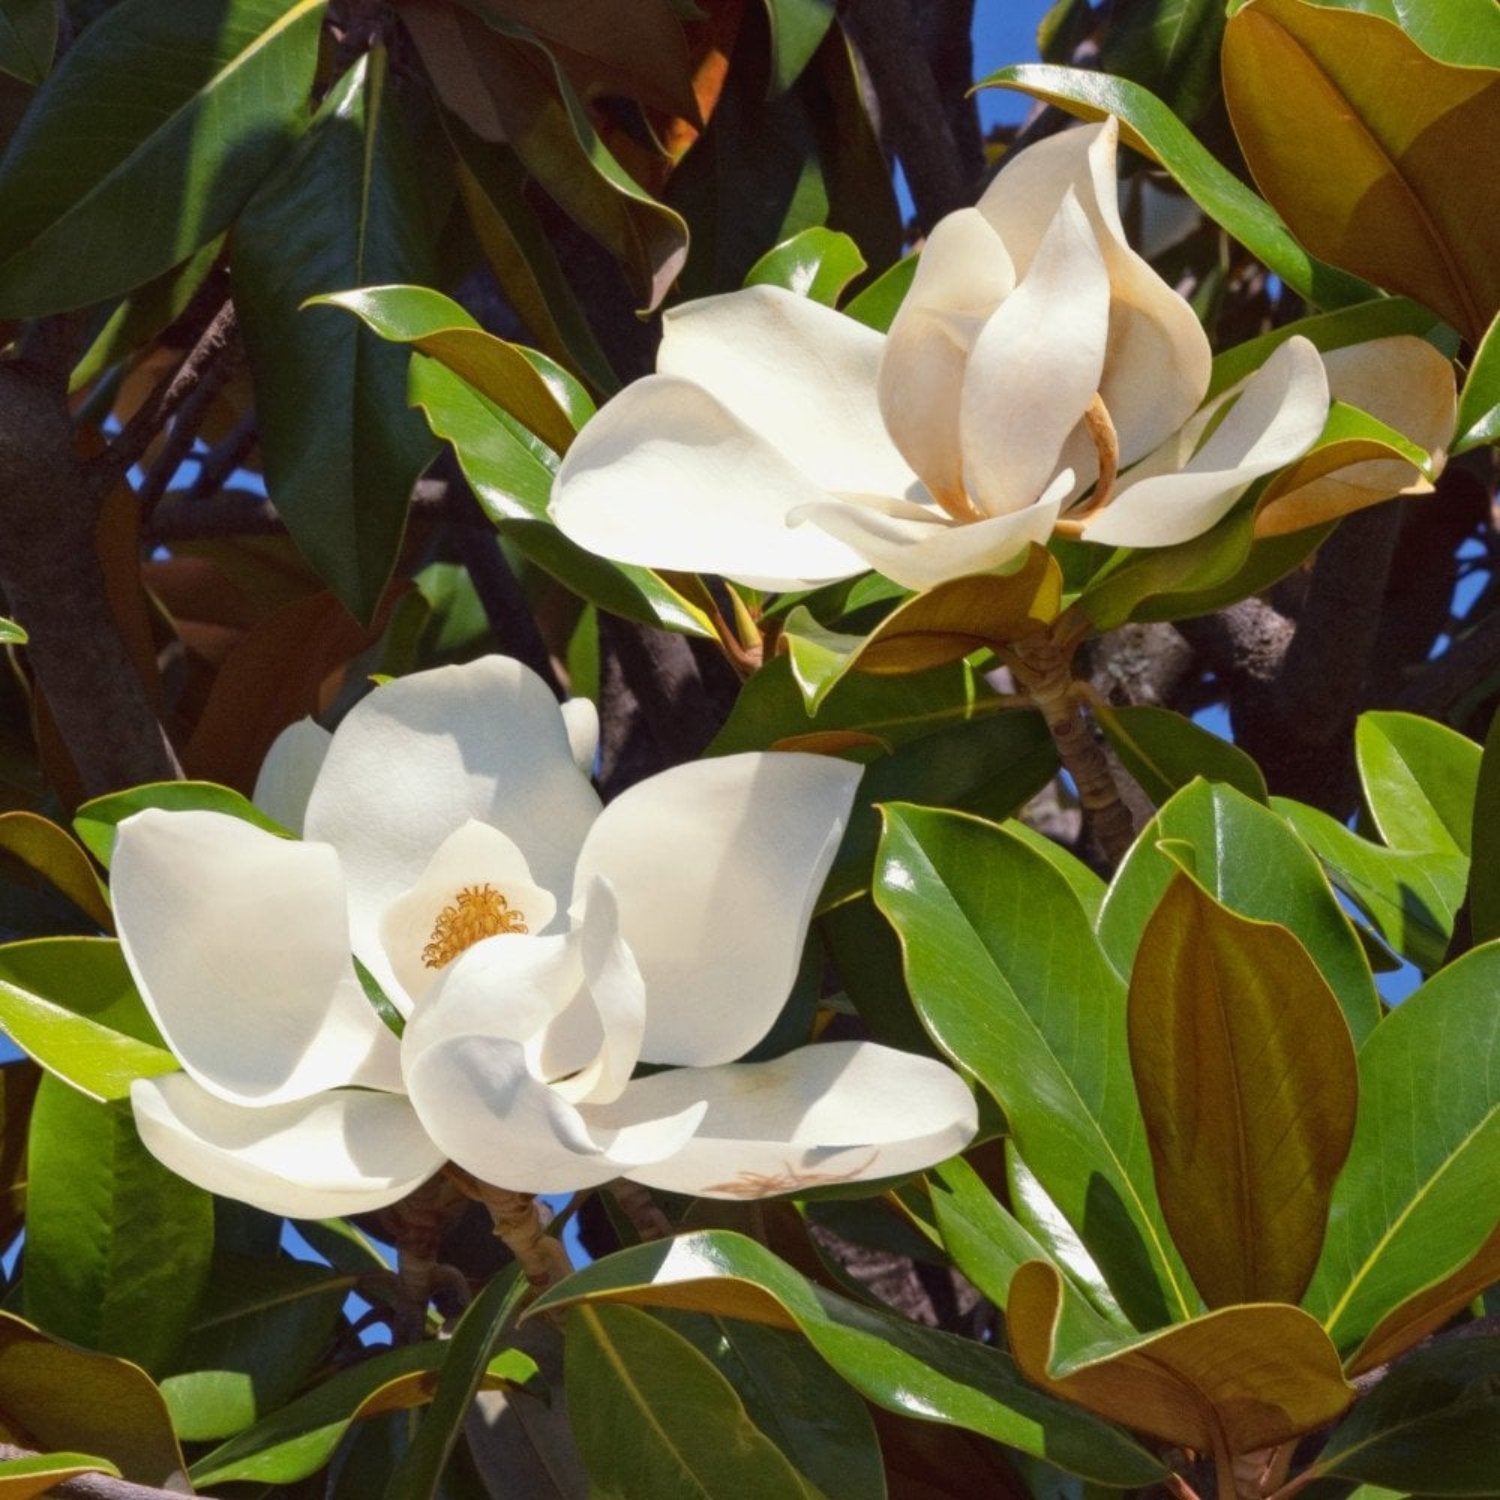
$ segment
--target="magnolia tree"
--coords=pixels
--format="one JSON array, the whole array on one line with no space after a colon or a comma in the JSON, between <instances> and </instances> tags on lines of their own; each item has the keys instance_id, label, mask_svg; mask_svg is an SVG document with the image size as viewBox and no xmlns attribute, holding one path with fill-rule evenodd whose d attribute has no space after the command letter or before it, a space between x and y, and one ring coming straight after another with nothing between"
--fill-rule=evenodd
<instances>
[{"instance_id":1,"label":"magnolia tree","mask_svg":"<svg viewBox=\"0 0 1500 1500\"><path fill-rule=\"evenodd\" d=\"M1500 655L1492 510L1500 419L1500 15L1489 0L1157 0L1053 6L1031 63L981 79L1037 101L1026 126L980 139L965 0L667 0L549 5L530 0L0 0L0 581L6 617L0 1097L0 1494L846 1500L1155 1495L1219 1500L1500 1495L1500 1009ZM890 187L896 159L917 210L904 227Z\"/></svg>"}]
</instances>

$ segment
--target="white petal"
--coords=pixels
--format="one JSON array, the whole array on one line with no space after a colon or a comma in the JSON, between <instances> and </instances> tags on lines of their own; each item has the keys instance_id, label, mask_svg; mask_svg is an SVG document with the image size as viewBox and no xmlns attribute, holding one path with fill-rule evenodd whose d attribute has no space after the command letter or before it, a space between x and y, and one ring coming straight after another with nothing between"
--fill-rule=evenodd
<instances>
[{"instance_id":1,"label":"white petal","mask_svg":"<svg viewBox=\"0 0 1500 1500\"><path fill-rule=\"evenodd\" d=\"M1328 413L1327 382L1318 352L1300 335L1282 344L1247 382L1241 396L1184 470L1127 483L1103 511L1085 524L1084 539L1110 545L1148 547L1172 545L1202 534L1226 514L1252 481L1298 458L1320 435Z\"/></svg>"},{"instance_id":2,"label":"white petal","mask_svg":"<svg viewBox=\"0 0 1500 1500\"><path fill-rule=\"evenodd\" d=\"M671 1156L629 1171L631 1177L653 1187L700 1196L752 1198L831 1184L894 1176L924 1169L964 1149L977 1129L977 1111L968 1087L956 1073L937 1061L866 1042L838 1042L801 1048L771 1062L668 1072L635 1081L616 1105L586 1112L592 1124L621 1126L637 1115L652 1119L698 1099L709 1106L692 1139Z\"/></svg>"},{"instance_id":3,"label":"white petal","mask_svg":"<svg viewBox=\"0 0 1500 1500\"><path fill-rule=\"evenodd\" d=\"M1026 276L985 325L974 346L963 385L960 422L966 486L974 502L990 517L1014 513L1036 501L1056 477L1063 443L1079 423L1099 387L1110 315L1109 287L1099 250L1075 194L1067 192Z\"/></svg>"},{"instance_id":4,"label":"white petal","mask_svg":"<svg viewBox=\"0 0 1500 1500\"><path fill-rule=\"evenodd\" d=\"M252 799L258 808L290 831L301 834L308 800L331 741L331 733L310 718L304 718L285 728L272 743L258 775Z\"/></svg>"},{"instance_id":5,"label":"white petal","mask_svg":"<svg viewBox=\"0 0 1500 1500\"><path fill-rule=\"evenodd\" d=\"M569 890L574 859L600 804L596 793L576 766L564 721L552 693L532 671L510 658L490 656L471 663L423 672L378 687L353 707L337 729L307 809L308 835L331 842L339 851L349 889L350 929L355 951L388 990L399 988L381 947L378 925L385 908L418 880L444 839L472 818L501 830L520 848L536 885L556 893Z\"/></svg>"},{"instance_id":6,"label":"white petal","mask_svg":"<svg viewBox=\"0 0 1500 1500\"><path fill-rule=\"evenodd\" d=\"M664 1119L635 1116L622 1127L592 1127L581 1112L550 1086L536 1079L519 1044L485 1036L460 1036L429 1046L414 1059L407 1073L412 1100L426 1129L455 1162L486 1182L523 1192L565 1192L595 1186L681 1148L703 1115L704 1105L694 1100Z\"/></svg>"},{"instance_id":7,"label":"white petal","mask_svg":"<svg viewBox=\"0 0 1500 1500\"><path fill-rule=\"evenodd\" d=\"M657 372L690 381L713 397L819 487L901 495L915 477L886 432L877 397L877 376L885 341L881 334L819 303L777 287L757 286L679 305L665 313Z\"/></svg>"},{"instance_id":8,"label":"white petal","mask_svg":"<svg viewBox=\"0 0 1500 1500\"><path fill-rule=\"evenodd\" d=\"M885 506L874 496L804 507L798 518L836 534L861 554L867 564L904 587L921 591L952 578L989 571L1010 562L1032 542L1044 544L1050 535L1064 496L1073 486L1073 472L1064 470L1035 504L1013 513L961 525L935 512L918 517L910 506Z\"/></svg>"},{"instance_id":9,"label":"white petal","mask_svg":"<svg viewBox=\"0 0 1500 1500\"><path fill-rule=\"evenodd\" d=\"M540 935L552 921L557 909L556 897L533 882L526 858L512 840L491 825L470 819L447 837L414 885L394 900L381 915L379 929L384 953L402 992L389 997L406 1013L432 986L445 963L451 963L453 957L428 965L428 947L438 941L439 916L459 906L460 893L488 889L503 902L507 913L524 922L523 932Z\"/></svg>"},{"instance_id":10,"label":"white petal","mask_svg":"<svg viewBox=\"0 0 1500 1500\"><path fill-rule=\"evenodd\" d=\"M678 766L637 784L607 806L581 852L575 890L581 894L601 874L612 883L619 903L621 933L645 981L647 1012L642 1057L651 1062L713 1064L738 1058L766 1034L792 988L815 901L842 836L862 768L833 759L795 753L747 753Z\"/></svg>"},{"instance_id":11,"label":"white petal","mask_svg":"<svg viewBox=\"0 0 1500 1500\"><path fill-rule=\"evenodd\" d=\"M1115 424L1124 465L1150 452L1193 413L1207 388L1212 358L1208 342L1190 306L1127 243L1119 215L1115 160L1119 125L1113 118L1096 124L1072 128L1027 147L1005 166L977 206L1003 238L1021 276L1027 273L1053 214L1070 188L1076 192L1102 252L1111 287L1110 333L1100 392ZM1085 484L1094 477L1089 446L1081 436L1063 453L1062 464L1074 467Z\"/></svg>"},{"instance_id":12,"label":"white petal","mask_svg":"<svg viewBox=\"0 0 1500 1500\"><path fill-rule=\"evenodd\" d=\"M584 775L591 778L595 773L600 735L600 721L596 705L588 697L574 697L563 702L560 706L575 763Z\"/></svg>"},{"instance_id":13,"label":"white petal","mask_svg":"<svg viewBox=\"0 0 1500 1500\"><path fill-rule=\"evenodd\" d=\"M154 1020L188 1072L207 1090L231 1102L267 1104L300 1099L341 1083L393 1088L398 1082L396 1041L371 1009L352 967L343 885L336 854L325 845L285 840L236 818L205 811L164 812L153 808L119 825L110 886L123 952Z\"/></svg>"},{"instance_id":14,"label":"white petal","mask_svg":"<svg viewBox=\"0 0 1500 1500\"><path fill-rule=\"evenodd\" d=\"M199 1088L185 1074L171 1074L132 1083L131 1099L139 1135L151 1153L177 1174L207 1190L251 1204L267 1212L297 1218L321 1218L375 1210L396 1201L420 1185L443 1164L443 1155L428 1137L406 1099L387 1093L340 1090L269 1108L248 1108L224 1103Z\"/></svg>"},{"instance_id":15,"label":"white petal","mask_svg":"<svg viewBox=\"0 0 1500 1500\"><path fill-rule=\"evenodd\" d=\"M840 543L815 530L789 528L787 513L804 502L827 499L827 492L699 386L672 376L656 375L637 381L606 403L569 448L554 482L549 514L566 536L586 549L617 561L678 571L719 573L755 587L796 590L863 572L864 563Z\"/></svg>"},{"instance_id":16,"label":"white petal","mask_svg":"<svg viewBox=\"0 0 1500 1500\"><path fill-rule=\"evenodd\" d=\"M941 218L924 244L913 282L891 326L880 365L878 387L881 411L891 437L930 491L953 503L962 497L964 480L959 428L960 399L969 356L979 332L1001 301L1014 290L1015 274L1003 243L977 209L960 209Z\"/></svg>"}]
</instances>

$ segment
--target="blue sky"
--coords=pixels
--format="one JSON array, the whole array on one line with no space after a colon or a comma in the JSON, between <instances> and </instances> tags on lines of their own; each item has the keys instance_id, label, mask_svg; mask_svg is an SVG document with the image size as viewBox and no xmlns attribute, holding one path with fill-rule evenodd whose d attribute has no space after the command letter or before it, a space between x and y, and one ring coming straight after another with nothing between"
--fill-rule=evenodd
<instances>
[{"instance_id":1,"label":"blue sky","mask_svg":"<svg viewBox=\"0 0 1500 1500\"><path fill-rule=\"evenodd\" d=\"M1049 0L977 0L973 28L975 78L982 78L1000 67L1021 62L1037 60L1036 29L1049 7ZM1027 96L1007 89L986 89L979 92L978 99L982 123L985 128L997 123L1018 123L1031 107Z\"/></svg>"}]
</instances>

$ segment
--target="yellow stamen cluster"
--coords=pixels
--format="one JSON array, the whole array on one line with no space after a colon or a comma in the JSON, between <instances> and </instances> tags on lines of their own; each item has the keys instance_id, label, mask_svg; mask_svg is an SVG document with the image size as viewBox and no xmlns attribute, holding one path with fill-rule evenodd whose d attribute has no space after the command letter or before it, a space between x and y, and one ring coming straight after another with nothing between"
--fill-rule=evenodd
<instances>
[{"instance_id":1,"label":"yellow stamen cluster","mask_svg":"<svg viewBox=\"0 0 1500 1500\"><path fill-rule=\"evenodd\" d=\"M511 909L505 898L489 884L463 887L451 903L442 909L435 920L430 939L422 953L423 965L435 969L442 968L471 946L485 938L502 934L523 934L529 931L523 914Z\"/></svg>"}]
</instances>

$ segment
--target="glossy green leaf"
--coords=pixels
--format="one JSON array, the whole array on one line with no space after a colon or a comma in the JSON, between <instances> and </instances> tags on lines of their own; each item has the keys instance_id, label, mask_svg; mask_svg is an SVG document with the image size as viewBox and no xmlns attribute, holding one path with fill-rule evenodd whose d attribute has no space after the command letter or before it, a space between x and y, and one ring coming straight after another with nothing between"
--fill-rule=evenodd
<instances>
[{"instance_id":1,"label":"glossy green leaf","mask_svg":"<svg viewBox=\"0 0 1500 1500\"><path fill-rule=\"evenodd\" d=\"M1489 249L1500 232L1500 208L1491 195L1474 195L1469 184L1500 175L1500 71L1454 66L1426 54L1403 30L1385 17L1289 0L1252 0L1229 18L1222 56L1225 97L1238 140L1257 184L1311 252L1429 306L1476 344L1500 306L1500 272Z\"/></svg>"},{"instance_id":2,"label":"glossy green leaf","mask_svg":"<svg viewBox=\"0 0 1500 1500\"><path fill-rule=\"evenodd\" d=\"M49 1077L40 1086L30 1124L24 1309L27 1317L53 1333L76 1343L130 1359L151 1371L165 1367L182 1341L207 1278L213 1243L212 1197L162 1166L140 1143L127 1101L98 1102Z\"/></svg>"},{"instance_id":3,"label":"glossy green leaf","mask_svg":"<svg viewBox=\"0 0 1500 1500\"><path fill-rule=\"evenodd\" d=\"M1214 222L1218 223L1313 306L1328 309L1367 300L1374 294L1368 283L1308 254L1276 211L1223 167L1153 93L1129 81L1082 69L1033 64L1002 68L979 85L1016 88L1089 120L1115 113L1121 120L1123 140L1161 164Z\"/></svg>"},{"instance_id":4,"label":"glossy green leaf","mask_svg":"<svg viewBox=\"0 0 1500 1500\"><path fill-rule=\"evenodd\" d=\"M23 1458L0 1459L0 1500L29 1500L52 1490L66 1480L90 1473L102 1473L118 1477L120 1471L107 1460L95 1458L83 1454L62 1452Z\"/></svg>"},{"instance_id":5,"label":"glossy green leaf","mask_svg":"<svg viewBox=\"0 0 1500 1500\"><path fill-rule=\"evenodd\" d=\"M1355 731L1356 759L1367 805L1382 837L1388 846L1398 850L1468 854L1482 749L1472 741L1432 719L1404 713L1371 711L1361 715Z\"/></svg>"},{"instance_id":6,"label":"glossy green leaf","mask_svg":"<svg viewBox=\"0 0 1500 1500\"><path fill-rule=\"evenodd\" d=\"M567 540L546 517L554 471L539 444L505 413L442 364L415 354L410 365L410 400L422 410L435 435L451 443L461 469L489 519L531 559L581 597L616 615L688 634L712 638L714 629L701 612L649 569L606 562Z\"/></svg>"},{"instance_id":7,"label":"glossy green leaf","mask_svg":"<svg viewBox=\"0 0 1500 1500\"><path fill-rule=\"evenodd\" d=\"M915 275L919 256L913 253L897 262L868 285L847 304L843 311L858 321L883 333L888 331Z\"/></svg>"},{"instance_id":8,"label":"glossy green leaf","mask_svg":"<svg viewBox=\"0 0 1500 1500\"><path fill-rule=\"evenodd\" d=\"M323 0L184 0L164 7L153 0L124 0L87 28L38 92L0 165L0 196L7 208L0 234L0 317L36 316L88 305L130 290L178 264L224 229L294 139L305 117L324 6Z\"/></svg>"},{"instance_id":9,"label":"glossy green leaf","mask_svg":"<svg viewBox=\"0 0 1500 1500\"><path fill-rule=\"evenodd\" d=\"M255 389L260 442L268 491L299 549L357 619L370 622L396 562L412 486L437 449L421 418L406 408L407 355L335 309L302 306L311 296L371 285L435 280L420 162L411 118L380 49L361 59L331 89L299 147L247 205L234 230L233 287Z\"/></svg>"},{"instance_id":10,"label":"glossy green leaf","mask_svg":"<svg viewBox=\"0 0 1500 1500\"><path fill-rule=\"evenodd\" d=\"M1127 1485L1152 1483L1165 1473L1158 1461L1121 1432L1028 1386L1004 1351L915 1324L817 1288L759 1244L732 1232L708 1231L636 1246L588 1266L540 1297L527 1315L579 1303L624 1302L647 1307L671 1307L760 1322L800 1331L834 1370L870 1401L893 1412L967 1428L1031 1453L1044 1453L1057 1465L1100 1482Z\"/></svg>"},{"instance_id":11,"label":"glossy green leaf","mask_svg":"<svg viewBox=\"0 0 1500 1500\"><path fill-rule=\"evenodd\" d=\"M1131 978L1127 1017L1131 1066L1146 1125L1163 1216L1200 1292L1211 1309L1249 1302L1297 1302L1311 1279L1322 1242L1332 1186L1349 1150L1359 1093L1354 1050L1336 998L1298 940L1283 926L1241 918L1216 902L1187 874L1174 876L1142 934Z\"/></svg>"},{"instance_id":12,"label":"glossy green leaf","mask_svg":"<svg viewBox=\"0 0 1500 1500\"><path fill-rule=\"evenodd\" d=\"M107 931L114 929L107 895L89 858L78 842L61 827L36 813L19 809L0 814L0 851L22 861L66 897L96 924Z\"/></svg>"},{"instance_id":13,"label":"glossy green leaf","mask_svg":"<svg viewBox=\"0 0 1500 1500\"><path fill-rule=\"evenodd\" d=\"M1192 124L1218 95L1218 55L1225 17L1223 0L1149 0L1124 8L1105 34L1101 66L1103 72L1132 80L1152 90L1179 117Z\"/></svg>"},{"instance_id":14,"label":"glossy green leaf","mask_svg":"<svg viewBox=\"0 0 1500 1500\"><path fill-rule=\"evenodd\" d=\"M1472 940L1476 944L1500 937L1500 711L1491 721L1484 748L1476 790L1471 838L1472 858L1468 896L1468 911Z\"/></svg>"},{"instance_id":15,"label":"glossy green leaf","mask_svg":"<svg viewBox=\"0 0 1500 1500\"><path fill-rule=\"evenodd\" d=\"M725 1500L749 1494L784 1495L790 1500L815 1500L817 1493L755 1425L728 1381L688 1341L645 1312L628 1306L576 1305L569 1314L566 1342L567 1384L575 1434L596 1494L615 1497L649 1495L668 1500Z\"/></svg>"},{"instance_id":16,"label":"glossy green leaf","mask_svg":"<svg viewBox=\"0 0 1500 1500\"><path fill-rule=\"evenodd\" d=\"M178 781L145 784L93 799L81 805L74 819L74 829L89 852L106 868L110 865L116 826L127 817L147 808L213 811L236 817L283 837L291 837L290 832L261 812L243 794L214 783L195 781Z\"/></svg>"},{"instance_id":17,"label":"glossy green leaf","mask_svg":"<svg viewBox=\"0 0 1500 1500\"><path fill-rule=\"evenodd\" d=\"M1365 12L1383 17L1400 27L1419 47L1433 57L1456 66L1500 67L1500 20L1489 0L1311 0L1315 4ZM1230 9L1235 9L1244 0L1235 0Z\"/></svg>"},{"instance_id":18,"label":"glossy green leaf","mask_svg":"<svg viewBox=\"0 0 1500 1500\"><path fill-rule=\"evenodd\" d=\"M250 1257L217 1249L194 1317L170 1374L160 1384L178 1435L187 1442L218 1441L232 1436L281 1407L295 1394L329 1346L354 1277L301 1261Z\"/></svg>"},{"instance_id":19,"label":"glossy green leaf","mask_svg":"<svg viewBox=\"0 0 1500 1500\"><path fill-rule=\"evenodd\" d=\"M1031 1380L1056 1394L1169 1443L1227 1457L1267 1449L1321 1426L1344 1411L1355 1392L1343 1379L1333 1346L1314 1320L1292 1305L1264 1304L1223 1308L1155 1333L1116 1338L1113 1344L1070 1348L1062 1343L1063 1281L1053 1265L1032 1261L1015 1274L1007 1311L1007 1328L1018 1362Z\"/></svg>"},{"instance_id":20,"label":"glossy green leaf","mask_svg":"<svg viewBox=\"0 0 1500 1500\"><path fill-rule=\"evenodd\" d=\"M1394 950L1429 974L1442 966L1469 875L1469 860L1457 853L1396 851L1366 840L1323 811L1285 799L1272 798L1272 805L1319 858L1333 883L1355 903Z\"/></svg>"},{"instance_id":21,"label":"glossy green leaf","mask_svg":"<svg viewBox=\"0 0 1500 1500\"><path fill-rule=\"evenodd\" d=\"M1500 316L1491 324L1473 357L1460 395L1454 440L1450 451L1455 455L1500 439Z\"/></svg>"},{"instance_id":22,"label":"glossy green leaf","mask_svg":"<svg viewBox=\"0 0 1500 1500\"><path fill-rule=\"evenodd\" d=\"M52 1074L97 1101L124 1099L134 1078L159 1075L179 1067L146 1011L115 939L58 936L0 945L0 1025L12 1040Z\"/></svg>"},{"instance_id":23,"label":"glossy green leaf","mask_svg":"<svg viewBox=\"0 0 1500 1500\"><path fill-rule=\"evenodd\" d=\"M1369 966L1352 925L1329 886L1315 856L1278 815L1229 787L1197 782L1175 795L1141 833L1116 875L1101 912L1097 929L1100 943L1119 976L1129 976L1143 927L1179 866L1156 846L1165 839L1190 848L1194 878L1218 901L1243 917L1284 925L1298 938L1335 992L1357 1046L1373 1030L1381 1011Z\"/></svg>"},{"instance_id":24,"label":"glossy green leaf","mask_svg":"<svg viewBox=\"0 0 1500 1500\"><path fill-rule=\"evenodd\" d=\"M1500 1337L1492 1333L1450 1339L1416 1351L1395 1365L1332 1432L1310 1471L1394 1487L1423 1494L1493 1496L1497 1485L1495 1436L1500 1430L1500 1394L1495 1387L1500 1367Z\"/></svg>"},{"instance_id":25,"label":"glossy green leaf","mask_svg":"<svg viewBox=\"0 0 1500 1500\"><path fill-rule=\"evenodd\" d=\"M0 616L0 645L9 646L26 644L29 638L26 631L14 621Z\"/></svg>"},{"instance_id":26,"label":"glossy green leaf","mask_svg":"<svg viewBox=\"0 0 1500 1500\"><path fill-rule=\"evenodd\" d=\"M428 1343L385 1351L341 1371L199 1459L190 1470L194 1484L202 1490L237 1479L288 1485L323 1468L354 1421L424 1404L432 1398L447 1346ZM524 1384L535 1374L535 1363L519 1351L509 1350L490 1361L483 1382L487 1388L507 1383Z\"/></svg>"},{"instance_id":27,"label":"glossy green leaf","mask_svg":"<svg viewBox=\"0 0 1500 1500\"><path fill-rule=\"evenodd\" d=\"M778 94L794 84L816 52L834 20L835 10L834 0L763 0L770 20L772 55L772 89Z\"/></svg>"},{"instance_id":28,"label":"glossy green leaf","mask_svg":"<svg viewBox=\"0 0 1500 1500\"><path fill-rule=\"evenodd\" d=\"M498 1343L529 1287L516 1266L493 1277L482 1293L468 1306L450 1338L433 1396L407 1451L392 1472L384 1490L387 1500L434 1500L439 1493L443 1472L458 1440L465 1419L492 1360L499 1354Z\"/></svg>"},{"instance_id":29,"label":"glossy green leaf","mask_svg":"<svg viewBox=\"0 0 1500 1500\"><path fill-rule=\"evenodd\" d=\"M1323 1321L1341 1352L1351 1350L1385 1316L1412 1295L1459 1268L1479 1250L1494 1229L1496 1185L1500 1180L1500 1013L1493 1002L1500 985L1500 943L1477 948L1443 970L1381 1021L1359 1051L1360 1111L1350 1155L1334 1191L1324 1251L1303 1305Z\"/></svg>"},{"instance_id":30,"label":"glossy green leaf","mask_svg":"<svg viewBox=\"0 0 1500 1500\"><path fill-rule=\"evenodd\" d=\"M745 285L770 285L780 287L828 306L836 306L847 285L866 269L866 264L855 242L848 235L813 225L765 253L751 268L745 278Z\"/></svg>"},{"instance_id":31,"label":"glossy green leaf","mask_svg":"<svg viewBox=\"0 0 1500 1500\"><path fill-rule=\"evenodd\" d=\"M340 307L354 314L381 338L410 346L436 359L560 454L565 452L576 432L593 412L593 404L575 380L547 357L487 333L463 308L440 292L421 286L384 286L334 293L312 299L312 304Z\"/></svg>"},{"instance_id":32,"label":"glossy green leaf","mask_svg":"<svg viewBox=\"0 0 1500 1500\"><path fill-rule=\"evenodd\" d=\"M1125 983L1109 966L1070 887L1051 865L999 828L966 816L899 805L884 808L886 824L877 859L874 898L901 938L908 986L923 1021L948 1056L979 1079L1000 1104L1017 1147L1046 1190L1088 1245L1120 1304L1136 1325L1148 1327L1193 1315L1198 1301L1158 1208L1144 1123L1128 1075Z\"/></svg>"},{"instance_id":33,"label":"glossy green leaf","mask_svg":"<svg viewBox=\"0 0 1500 1500\"><path fill-rule=\"evenodd\" d=\"M798 1472L827 1500L884 1500L886 1485L879 1445L867 1405L848 1383L830 1379L827 1364L799 1334L753 1322L657 1308L653 1316L693 1345L728 1381L757 1429L776 1444Z\"/></svg>"},{"instance_id":34,"label":"glossy green leaf","mask_svg":"<svg viewBox=\"0 0 1500 1500\"><path fill-rule=\"evenodd\" d=\"M0 0L0 70L26 83L39 84L45 79L52 66L58 31L58 9L56 0Z\"/></svg>"},{"instance_id":35,"label":"glossy green leaf","mask_svg":"<svg viewBox=\"0 0 1500 1500\"><path fill-rule=\"evenodd\" d=\"M8 1312L0 1312L0 1413L44 1449L88 1452L110 1461L128 1480L145 1485L184 1488L184 1462L159 1392L141 1368L109 1355L93 1353L54 1339Z\"/></svg>"},{"instance_id":36,"label":"glossy green leaf","mask_svg":"<svg viewBox=\"0 0 1500 1500\"><path fill-rule=\"evenodd\" d=\"M1253 759L1238 747L1172 711L1149 705L1119 707L1099 704L1092 711L1126 770L1132 775L1157 807L1196 777L1227 784L1256 801L1264 803L1268 797L1264 777Z\"/></svg>"}]
</instances>

